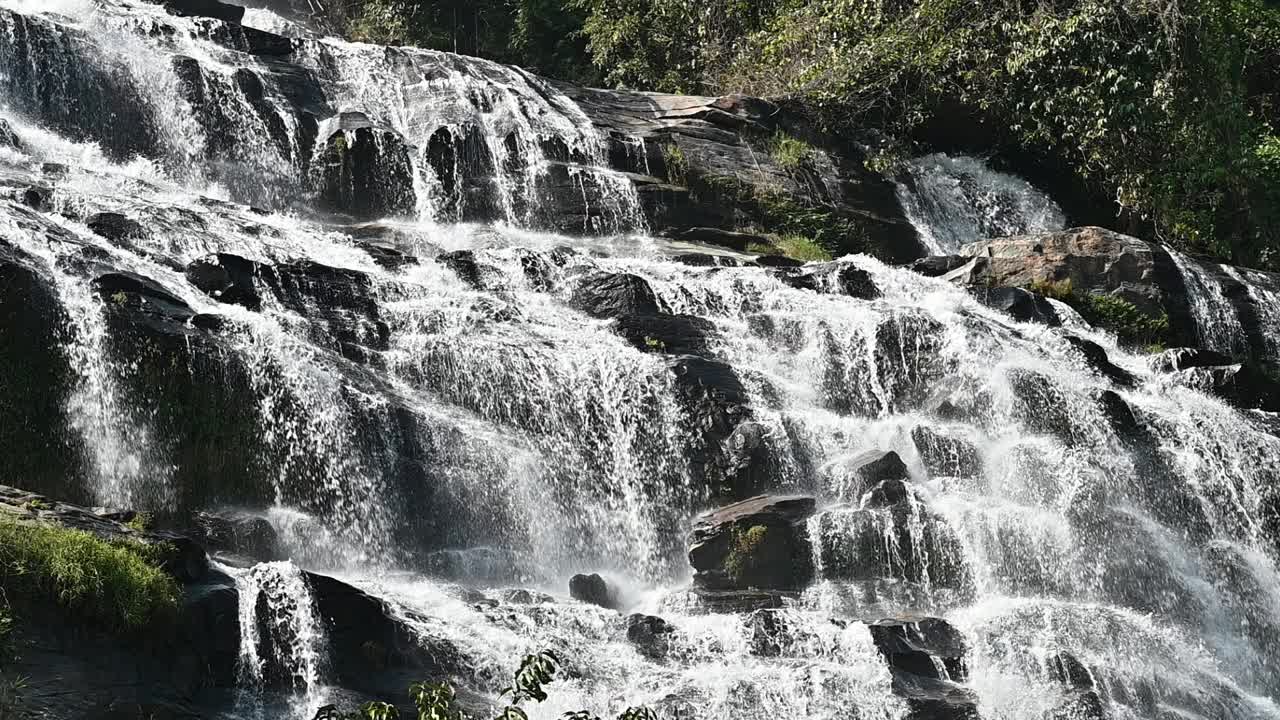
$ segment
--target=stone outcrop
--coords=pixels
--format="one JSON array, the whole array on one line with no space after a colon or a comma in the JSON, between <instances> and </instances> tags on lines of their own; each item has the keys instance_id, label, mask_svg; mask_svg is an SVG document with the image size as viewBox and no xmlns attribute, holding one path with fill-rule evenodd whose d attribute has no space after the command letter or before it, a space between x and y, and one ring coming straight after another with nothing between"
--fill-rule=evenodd
<instances>
[{"instance_id":1,"label":"stone outcrop","mask_svg":"<svg viewBox=\"0 0 1280 720\"><path fill-rule=\"evenodd\" d=\"M965 660L967 644L962 634L946 621L939 618L925 617L881 620L868 626L873 642L888 664L893 677L893 692L907 700L910 720L979 720L977 695L961 684L969 678Z\"/></svg>"},{"instance_id":2,"label":"stone outcrop","mask_svg":"<svg viewBox=\"0 0 1280 720\"><path fill-rule=\"evenodd\" d=\"M694 583L701 588L719 590L743 589L788 590L803 588L812 577L811 550L804 524L816 510L814 498L798 496L759 496L699 516L692 534L689 560L695 570Z\"/></svg>"}]
</instances>

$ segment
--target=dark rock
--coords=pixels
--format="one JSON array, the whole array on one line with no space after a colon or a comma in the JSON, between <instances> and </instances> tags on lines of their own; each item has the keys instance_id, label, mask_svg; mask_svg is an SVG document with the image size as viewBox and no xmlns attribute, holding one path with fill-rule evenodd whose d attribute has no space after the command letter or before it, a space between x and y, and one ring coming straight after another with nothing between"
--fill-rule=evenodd
<instances>
[{"instance_id":1,"label":"dark rock","mask_svg":"<svg viewBox=\"0 0 1280 720\"><path fill-rule=\"evenodd\" d=\"M1052 435L1068 443L1074 442L1074 425L1066 396L1050 377L1035 371L1019 368L1006 372L1009 385L1015 397L1015 411L1030 432Z\"/></svg>"},{"instance_id":2,"label":"dark rock","mask_svg":"<svg viewBox=\"0 0 1280 720\"><path fill-rule=\"evenodd\" d=\"M397 686L402 693L405 682L413 682L408 678L438 676L466 671L457 648L444 639L427 640L396 619L384 602L336 579L312 573L304 573L314 599L316 610L324 622L333 674L342 686L367 692L388 694ZM371 668L381 671L371 673Z\"/></svg>"},{"instance_id":3,"label":"dark rock","mask_svg":"<svg viewBox=\"0 0 1280 720\"><path fill-rule=\"evenodd\" d=\"M1048 657L1046 661L1049 678L1065 686L1067 693L1067 700L1049 713L1046 720L1107 720L1108 716L1104 701L1096 690L1096 685L1091 672L1073 655L1065 651L1060 651Z\"/></svg>"},{"instance_id":4,"label":"dark rock","mask_svg":"<svg viewBox=\"0 0 1280 720\"><path fill-rule=\"evenodd\" d=\"M138 222L118 213L98 213L91 216L85 221L87 226L95 233L113 242L124 243L130 240L144 239L147 235L146 231Z\"/></svg>"},{"instance_id":5,"label":"dark rock","mask_svg":"<svg viewBox=\"0 0 1280 720\"><path fill-rule=\"evenodd\" d=\"M780 255L763 255L756 258L755 262L759 267L774 268L797 268L805 266L804 262Z\"/></svg>"},{"instance_id":6,"label":"dark rock","mask_svg":"<svg viewBox=\"0 0 1280 720\"><path fill-rule=\"evenodd\" d=\"M200 539L210 550L225 551L261 562L268 562L283 559L276 530L266 518L253 512L234 511L204 511L197 513L194 519L197 532L192 534Z\"/></svg>"},{"instance_id":7,"label":"dark rock","mask_svg":"<svg viewBox=\"0 0 1280 720\"><path fill-rule=\"evenodd\" d=\"M356 245L366 251L378 265L390 270L396 270L404 267L418 264L418 258L404 253L392 246L372 241L358 241Z\"/></svg>"},{"instance_id":8,"label":"dark rock","mask_svg":"<svg viewBox=\"0 0 1280 720\"><path fill-rule=\"evenodd\" d=\"M195 313L186 302L153 280L130 272L102 274L93 281L93 287L102 299L118 310L125 309L148 316L156 321L184 325Z\"/></svg>"},{"instance_id":9,"label":"dark rock","mask_svg":"<svg viewBox=\"0 0 1280 720\"><path fill-rule=\"evenodd\" d=\"M600 273L583 278L573 292L571 306L596 318L616 318L639 315L655 315L661 311L656 297L646 280L634 275Z\"/></svg>"},{"instance_id":10,"label":"dark rock","mask_svg":"<svg viewBox=\"0 0 1280 720\"><path fill-rule=\"evenodd\" d=\"M10 124L5 119L0 119L0 147L5 147L20 151L24 149L20 140Z\"/></svg>"},{"instance_id":11,"label":"dark rock","mask_svg":"<svg viewBox=\"0 0 1280 720\"><path fill-rule=\"evenodd\" d=\"M394 130L373 125L366 117L357 113L345 113L341 120L342 128L326 141L321 160L324 171L322 198L332 210L371 219L389 216L404 216L414 213L417 200L414 188L411 148Z\"/></svg>"},{"instance_id":12,"label":"dark rock","mask_svg":"<svg viewBox=\"0 0 1280 720\"><path fill-rule=\"evenodd\" d=\"M952 255L954 256L932 256L918 259L911 262L906 267L911 270L927 277L940 277L968 264L973 260L969 257Z\"/></svg>"},{"instance_id":13,"label":"dark rock","mask_svg":"<svg viewBox=\"0 0 1280 720\"><path fill-rule=\"evenodd\" d=\"M659 617L637 614L632 614L627 619L627 640L635 645L640 653L652 659L659 660L665 657L669 649L669 641L668 636L675 631L675 627Z\"/></svg>"},{"instance_id":14,"label":"dark rock","mask_svg":"<svg viewBox=\"0 0 1280 720\"><path fill-rule=\"evenodd\" d=\"M750 246L755 245L772 246L772 241L769 237L755 234L729 231L716 228L702 227L694 227L670 232L669 236L678 241L701 243L720 246L741 252L747 251Z\"/></svg>"},{"instance_id":15,"label":"dark rock","mask_svg":"<svg viewBox=\"0 0 1280 720\"><path fill-rule=\"evenodd\" d=\"M1122 387L1131 387L1135 385L1136 381L1132 374L1111 363L1105 349L1096 343L1074 335L1068 335L1064 338L1084 357L1088 365L1104 377Z\"/></svg>"},{"instance_id":16,"label":"dark rock","mask_svg":"<svg viewBox=\"0 0 1280 720\"><path fill-rule=\"evenodd\" d=\"M445 253L437 257L437 261L454 271L462 280L473 287L482 288L482 272L473 252L469 250L463 250Z\"/></svg>"},{"instance_id":17,"label":"dark rock","mask_svg":"<svg viewBox=\"0 0 1280 720\"><path fill-rule=\"evenodd\" d=\"M887 580L914 584L926 593L942 590L968 593L971 589L971 578L964 561L965 553L959 538L943 517L933 512L910 484L899 479L881 481L867 492L860 506L838 506L819 513L812 541L818 548L823 574L826 579L858 582Z\"/></svg>"},{"instance_id":18,"label":"dark rock","mask_svg":"<svg viewBox=\"0 0 1280 720\"><path fill-rule=\"evenodd\" d=\"M742 265L742 262L736 258L726 256L705 254L701 253L683 253L672 257L672 261L694 267L738 267Z\"/></svg>"},{"instance_id":19,"label":"dark rock","mask_svg":"<svg viewBox=\"0 0 1280 720\"><path fill-rule=\"evenodd\" d=\"M762 657L780 657L790 642L790 631L785 614L777 609L760 609L751 613L746 620L752 653Z\"/></svg>"},{"instance_id":20,"label":"dark rock","mask_svg":"<svg viewBox=\"0 0 1280 720\"><path fill-rule=\"evenodd\" d=\"M220 253L196 260L187 267L185 274L189 282L211 297L222 302L239 305L256 311L261 309L262 299L258 289L257 280L262 270L263 265L234 255Z\"/></svg>"},{"instance_id":21,"label":"dark rock","mask_svg":"<svg viewBox=\"0 0 1280 720\"><path fill-rule=\"evenodd\" d=\"M778 276L783 283L793 288L823 293L840 294L860 299L872 300L881 296L869 272L848 263L826 263L821 265L807 265L802 268L781 272Z\"/></svg>"},{"instance_id":22,"label":"dark rock","mask_svg":"<svg viewBox=\"0 0 1280 720\"><path fill-rule=\"evenodd\" d=\"M20 199L23 204L39 212L49 211L51 208L54 191L50 188L38 186L31 186L22 192Z\"/></svg>"},{"instance_id":23,"label":"dark rock","mask_svg":"<svg viewBox=\"0 0 1280 720\"><path fill-rule=\"evenodd\" d=\"M1061 321L1052 305L1041 295L1016 287L972 287L970 292L978 301L991 308L1000 311L1021 322L1033 322L1055 327L1061 326Z\"/></svg>"},{"instance_id":24,"label":"dark rock","mask_svg":"<svg viewBox=\"0 0 1280 720\"><path fill-rule=\"evenodd\" d=\"M931 475L937 476L972 478L980 477L983 472L983 463L978 449L971 443L963 439L942 433L927 425L919 425L912 429L911 436L922 462Z\"/></svg>"},{"instance_id":25,"label":"dark rock","mask_svg":"<svg viewBox=\"0 0 1280 720\"><path fill-rule=\"evenodd\" d=\"M804 521L815 513L816 503L812 497L790 496L758 496L703 515L695 522L688 559L695 570L694 582L698 587L712 589L743 589L750 588L786 590L803 588L812 577L811 552Z\"/></svg>"},{"instance_id":26,"label":"dark rock","mask_svg":"<svg viewBox=\"0 0 1280 720\"><path fill-rule=\"evenodd\" d=\"M614 329L632 345L641 351L674 354L706 354L709 350L709 338L715 331L713 323L703 318L691 315L671 315L663 313L626 315L618 319Z\"/></svg>"},{"instance_id":27,"label":"dark rock","mask_svg":"<svg viewBox=\"0 0 1280 720\"><path fill-rule=\"evenodd\" d=\"M1092 675L1086 667L1071 653L1062 651L1052 655L1047 659L1048 671L1051 678L1073 689L1082 690L1091 690L1096 686Z\"/></svg>"},{"instance_id":28,"label":"dark rock","mask_svg":"<svg viewBox=\"0 0 1280 720\"><path fill-rule=\"evenodd\" d=\"M1215 351L1197 348L1173 348L1160 353L1152 358L1150 362L1152 369L1161 372L1176 372L1196 368L1217 367L1231 365L1233 361L1229 356Z\"/></svg>"},{"instance_id":29,"label":"dark rock","mask_svg":"<svg viewBox=\"0 0 1280 720\"><path fill-rule=\"evenodd\" d=\"M1280 380L1268 373L1250 365L1234 364L1220 367L1201 367L1180 371L1179 375L1186 384L1219 397L1243 409L1255 409L1270 412L1280 412Z\"/></svg>"},{"instance_id":30,"label":"dark rock","mask_svg":"<svg viewBox=\"0 0 1280 720\"><path fill-rule=\"evenodd\" d=\"M800 593L795 591L763 590L759 589L741 590L716 590L701 588L694 588L692 593L698 602L698 610L714 614L749 614L759 610L780 609L793 605L800 597Z\"/></svg>"},{"instance_id":31,"label":"dark rock","mask_svg":"<svg viewBox=\"0 0 1280 720\"><path fill-rule=\"evenodd\" d=\"M919 720L978 720L977 699L972 692L957 683L966 681L968 674L965 659L967 644L962 634L943 619L919 618L882 620L868 626L874 643L885 659L893 676L893 692L907 700L912 713L907 717Z\"/></svg>"},{"instance_id":32,"label":"dark rock","mask_svg":"<svg viewBox=\"0 0 1280 720\"><path fill-rule=\"evenodd\" d=\"M740 424L750 418L749 399L745 388L734 370L725 363L696 356L679 356L672 361L676 396L685 410L687 427L696 434L696 442L689 444L690 462L696 477L700 477L712 487L719 487L724 478L716 475L724 445Z\"/></svg>"},{"instance_id":33,"label":"dark rock","mask_svg":"<svg viewBox=\"0 0 1280 720\"><path fill-rule=\"evenodd\" d=\"M906 479L910 477L908 468L895 451L868 450L843 463L841 469L845 476L856 481L859 487L853 494L860 495L865 489L887 480Z\"/></svg>"},{"instance_id":34,"label":"dark rock","mask_svg":"<svg viewBox=\"0 0 1280 720\"><path fill-rule=\"evenodd\" d=\"M581 574L575 575L570 579L569 588L571 597L582 602L599 606L608 609L619 610L619 602L616 591L601 575L593 573L589 575Z\"/></svg>"},{"instance_id":35,"label":"dark rock","mask_svg":"<svg viewBox=\"0 0 1280 720\"><path fill-rule=\"evenodd\" d=\"M162 4L172 13L183 16L206 17L238 24L242 22L246 11L244 7L221 2L217 0L161 0Z\"/></svg>"}]
</instances>

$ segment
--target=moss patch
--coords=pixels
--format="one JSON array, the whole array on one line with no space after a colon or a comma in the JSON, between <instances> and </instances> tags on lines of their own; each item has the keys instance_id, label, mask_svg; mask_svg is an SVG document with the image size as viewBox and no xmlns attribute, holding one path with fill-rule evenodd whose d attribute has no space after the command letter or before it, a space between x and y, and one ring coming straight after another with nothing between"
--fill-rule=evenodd
<instances>
[{"instance_id":1,"label":"moss patch","mask_svg":"<svg viewBox=\"0 0 1280 720\"><path fill-rule=\"evenodd\" d=\"M134 630L171 620L176 615L179 599L179 588L175 579L160 569L169 548L130 541L108 542L86 532L44 525L21 523L11 519L0 519L0 582L14 606L56 604L88 622L115 631Z\"/></svg>"},{"instance_id":2,"label":"moss patch","mask_svg":"<svg viewBox=\"0 0 1280 720\"><path fill-rule=\"evenodd\" d=\"M1169 321L1166 313L1155 315L1144 312L1128 301L1112 295L1076 292L1070 279L1059 281L1036 281L1030 284L1029 289L1042 295L1068 304L1091 324L1114 333L1123 344L1132 348L1141 348L1153 352L1162 351L1168 341Z\"/></svg>"},{"instance_id":3,"label":"moss patch","mask_svg":"<svg viewBox=\"0 0 1280 720\"><path fill-rule=\"evenodd\" d=\"M744 584L758 568L760 550L770 538L770 529L762 525L755 525L744 531L739 529L735 531L733 542L727 555L724 564L726 572L736 581Z\"/></svg>"},{"instance_id":4,"label":"moss patch","mask_svg":"<svg viewBox=\"0 0 1280 720\"><path fill-rule=\"evenodd\" d=\"M697 179L690 187L704 200L733 207L741 219L740 225L747 230L774 235L780 238L803 238L827 254L865 253L878 256L880 248L870 241L868 229L858 218L838 212L828 207L806 205L784 191L762 187L727 176L707 175Z\"/></svg>"}]
</instances>

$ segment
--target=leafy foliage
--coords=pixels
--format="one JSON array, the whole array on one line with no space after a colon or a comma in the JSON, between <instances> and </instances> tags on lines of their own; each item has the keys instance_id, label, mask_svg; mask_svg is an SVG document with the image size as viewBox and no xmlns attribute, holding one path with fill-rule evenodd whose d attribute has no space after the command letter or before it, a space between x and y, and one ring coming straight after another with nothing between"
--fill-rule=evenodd
<instances>
[{"instance_id":1,"label":"leafy foliage","mask_svg":"<svg viewBox=\"0 0 1280 720\"><path fill-rule=\"evenodd\" d=\"M1112 295L1076 292L1070 279L1058 281L1038 281L1031 283L1029 289L1046 297L1058 300L1072 306L1089 324L1114 332L1120 341L1130 346L1156 351L1163 349L1169 333L1169 320L1167 314L1152 315L1144 312L1128 301Z\"/></svg>"},{"instance_id":2,"label":"leafy foliage","mask_svg":"<svg viewBox=\"0 0 1280 720\"><path fill-rule=\"evenodd\" d=\"M62 606L87 621L118 631L133 630L174 618L180 595L177 582L159 567L165 559L166 548L129 541L109 542L83 531L0 519L0 587L4 588L9 600L17 605L50 603Z\"/></svg>"}]
</instances>

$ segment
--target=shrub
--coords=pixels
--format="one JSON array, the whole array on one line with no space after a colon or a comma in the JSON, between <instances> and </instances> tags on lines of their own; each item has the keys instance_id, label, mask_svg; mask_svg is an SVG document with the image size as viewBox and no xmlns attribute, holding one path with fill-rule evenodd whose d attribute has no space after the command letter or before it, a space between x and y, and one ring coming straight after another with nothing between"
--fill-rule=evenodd
<instances>
[{"instance_id":1,"label":"shrub","mask_svg":"<svg viewBox=\"0 0 1280 720\"><path fill-rule=\"evenodd\" d=\"M9 601L20 607L24 603L35 605L50 603L60 606L88 622L115 631L134 630L174 618L180 596L177 582L160 567L169 548L132 541L109 542L83 531L0 519L0 584L5 588Z\"/></svg>"},{"instance_id":2,"label":"shrub","mask_svg":"<svg viewBox=\"0 0 1280 720\"><path fill-rule=\"evenodd\" d=\"M1164 349L1169 330L1169 322L1167 314L1152 315L1144 312L1128 301L1112 295L1076 292L1069 278L1061 281L1037 280L1032 282L1028 289L1071 306L1089 323L1114 333L1123 344L1135 348L1142 348L1149 352L1158 352Z\"/></svg>"},{"instance_id":3,"label":"shrub","mask_svg":"<svg viewBox=\"0 0 1280 720\"><path fill-rule=\"evenodd\" d=\"M677 185L687 185L688 161L679 145L672 143L663 146L662 152L668 181Z\"/></svg>"}]
</instances>

